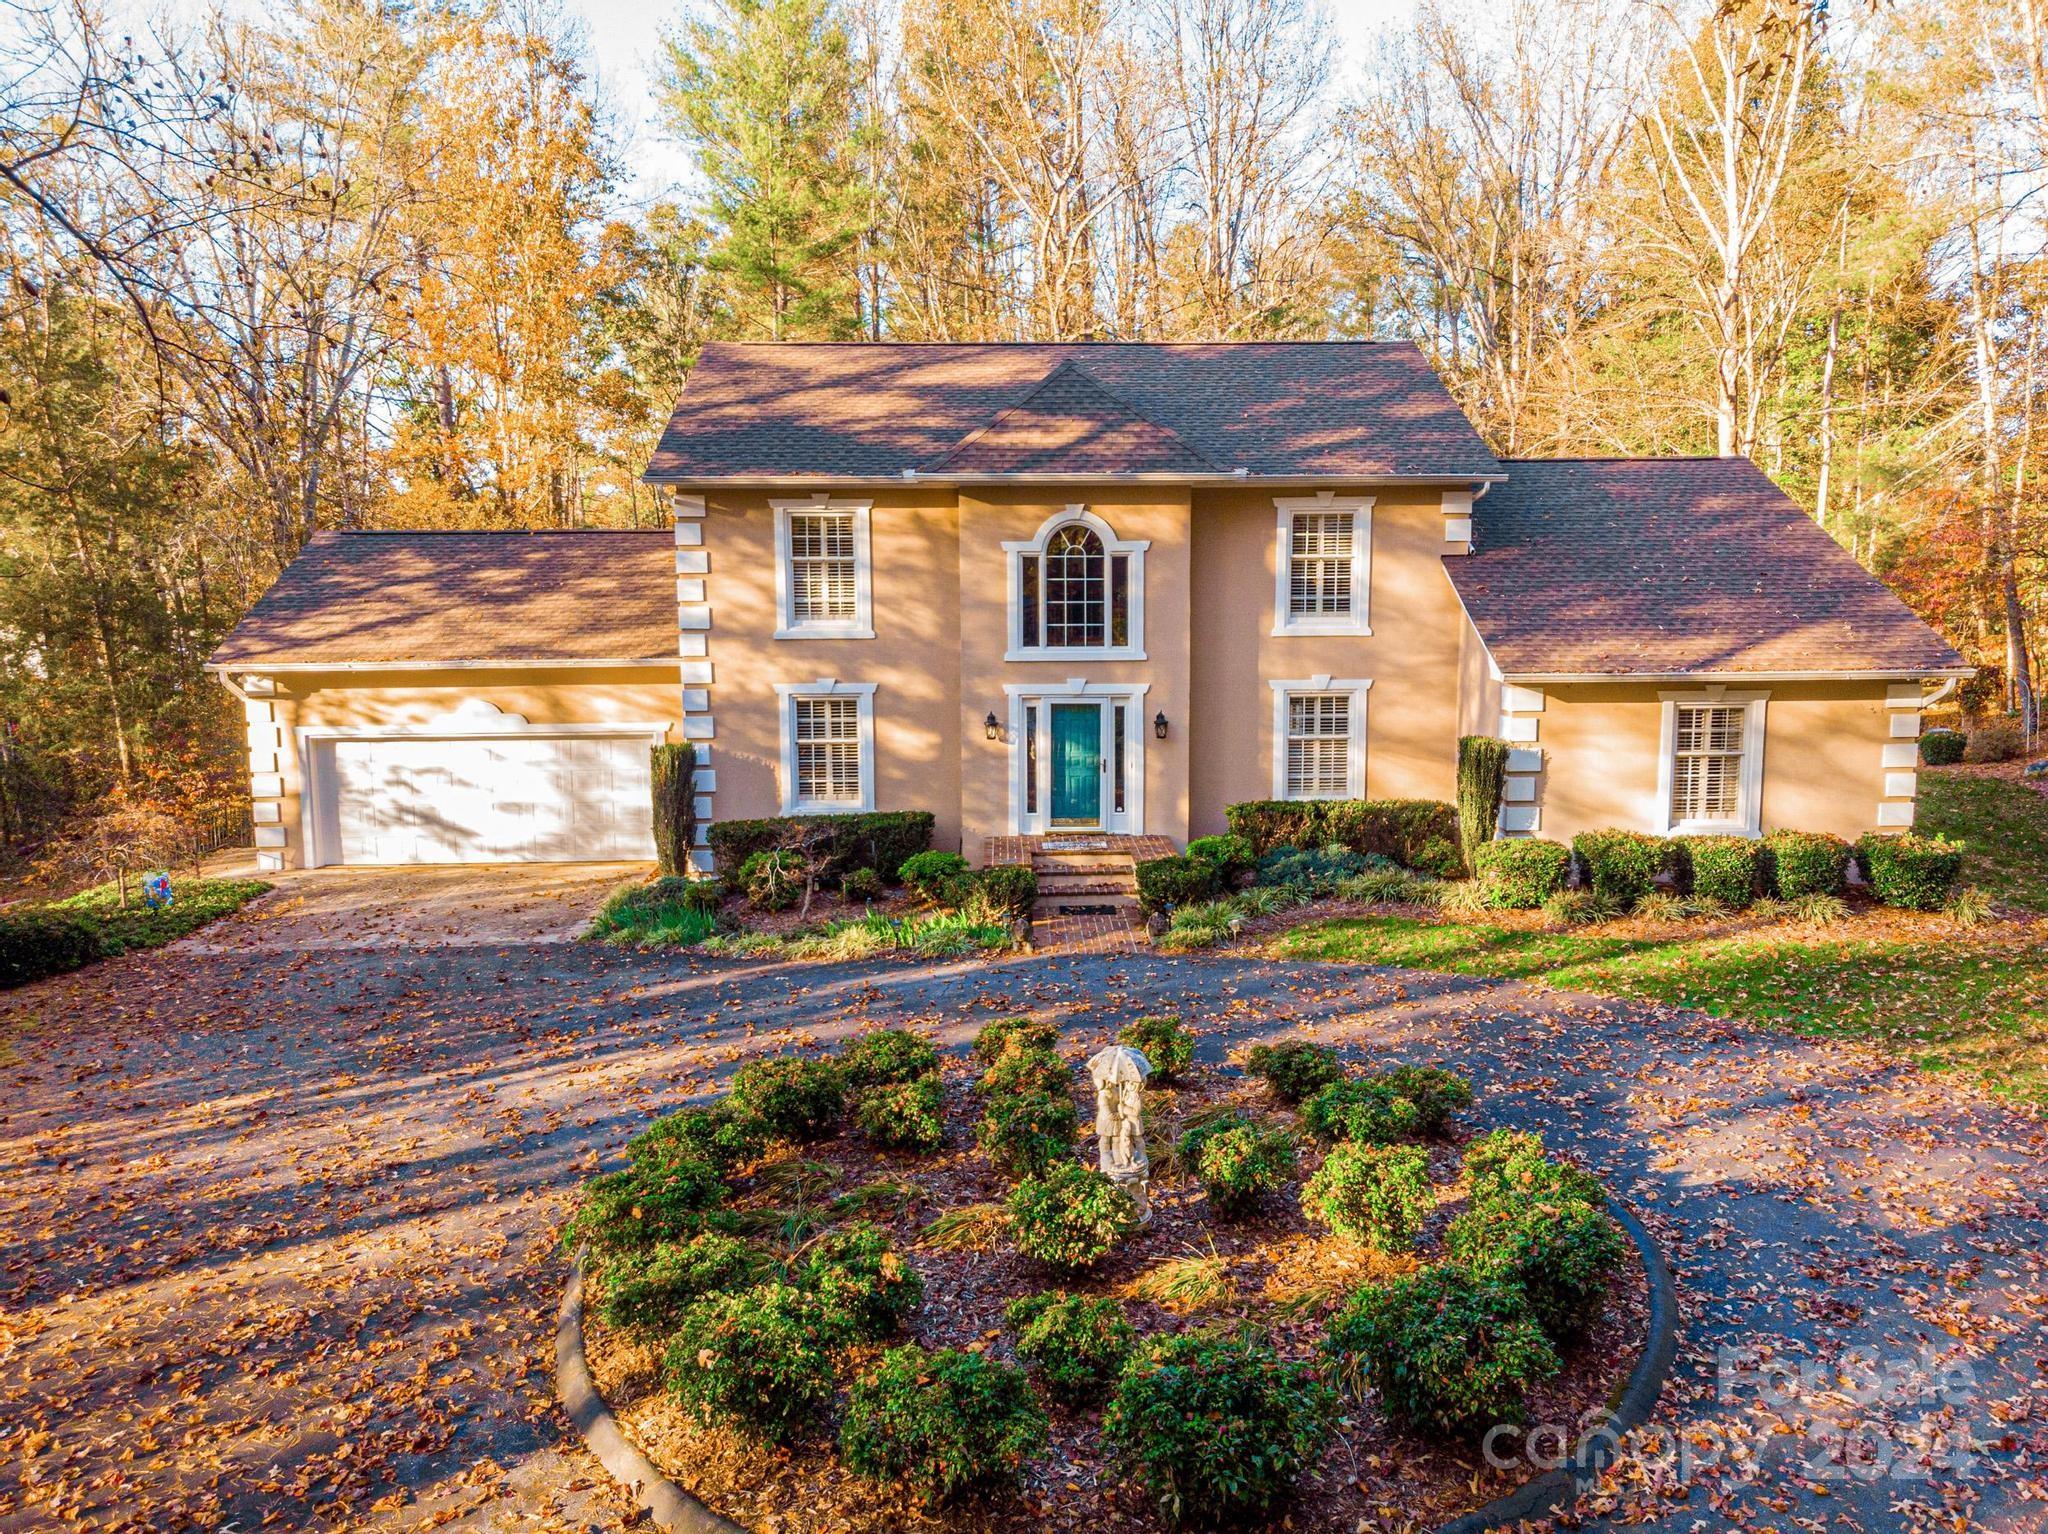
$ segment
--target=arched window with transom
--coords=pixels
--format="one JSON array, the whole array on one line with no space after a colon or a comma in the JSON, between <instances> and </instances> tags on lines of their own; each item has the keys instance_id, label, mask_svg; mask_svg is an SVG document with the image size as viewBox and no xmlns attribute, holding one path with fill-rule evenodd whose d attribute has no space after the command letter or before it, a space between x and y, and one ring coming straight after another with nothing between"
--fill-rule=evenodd
<instances>
[{"instance_id":1,"label":"arched window with transom","mask_svg":"<svg viewBox=\"0 0 2048 1534\"><path fill-rule=\"evenodd\" d=\"M1011 563L1011 658L1142 658L1143 560L1147 543L1119 540L1107 523L1076 505L1047 522L1030 542L1005 544Z\"/></svg>"}]
</instances>

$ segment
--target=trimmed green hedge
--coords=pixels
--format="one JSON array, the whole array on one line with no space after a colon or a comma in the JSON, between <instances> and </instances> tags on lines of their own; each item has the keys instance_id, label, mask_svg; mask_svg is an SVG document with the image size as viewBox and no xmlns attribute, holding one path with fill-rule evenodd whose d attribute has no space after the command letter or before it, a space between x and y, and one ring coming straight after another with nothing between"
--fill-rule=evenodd
<instances>
[{"instance_id":1,"label":"trimmed green hedge","mask_svg":"<svg viewBox=\"0 0 2048 1534\"><path fill-rule=\"evenodd\" d=\"M1625 907L1649 892L1660 874L1676 874L1681 867L1679 850L1671 840L1632 831L1611 829L1581 833L1573 839L1572 851L1584 870L1589 884L1597 897Z\"/></svg>"},{"instance_id":2,"label":"trimmed green hedge","mask_svg":"<svg viewBox=\"0 0 2048 1534\"><path fill-rule=\"evenodd\" d=\"M1569 871L1571 850L1559 843L1534 838L1518 838L1482 843L1474 849L1475 871L1490 906L1502 909L1535 909L1564 886Z\"/></svg>"},{"instance_id":3,"label":"trimmed green hedge","mask_svg":"<svg viewBox=\"0 0 2048 1534\"><path fill-rule=\"evenodd\" d=\"M1692 836L1677 838L1692 893L1738 909L1747 908L1768 885L1768 858L1763 842L1750 838L1731 836Z\"/></svg>"},{"instance_id":4,"label":"trimmed green hedge","mask_svg":"<svg viewBox=\"0 0 2048 1534\"><path fill-rule=\"evenodd\" d=\"M1946 903L1961 872L1964 846L1938 836L1872 834L1864 836L1857 845L1857 857L1873 890L1886 905L1922 911L1938 910Z\"/></svg>"},{"instance_id":5,"label":"trimmed green hedge","mask_svg":"<svg viewBox=\"0 0 2048 1534\"><path fill-rule=\"evenodd\" d=\"M97 927L79 917L38 907L0 915L0 990L83 967L107 955Z\"/></svg>"},{"instance_id":6,"label":"trimmed green hedge","mask_svg":"<svg viewBox=\"0 0 2048 1534\"><path fill-rule=\"evenodd\" d=\"M1147 915L1215 899L1223 892L1223 879L1220 865L1203 858L1183 855L1172 855L1137 863L1135 871L1140 905Z\"/></svg>"},{"instance_id":7,"label":"trimmed green hedge","mask_svg":"<svg viewBox=\"0 0 2048 1534\"><path fill-rule=\"evenodd\" d=\"M1967 745L1967 737L1960 731L1937 727L1922 736L1919 746L1920 762L1930 766L1954 765L1963 761Z\"/></svg>"},{"instance_id":8,"label":"trimmed green hedge","mask_svg":"<svg viewBox=\"0 0 2048 1534\"><path fill-rule=\"evenodd\" d=\"M1232 834L1245 838L1258 856L1275 846L1318 848L1336 844L1355 852L1388 857L1413 870L1450 875L1463 871L1458 848L1458 812L1452 804L1430 800L1323 800L1319 801L1253 801L1226 807L1226 819Z\"/></svg>"},{"instance_id":9,"label":"trimmed green hedge","mask_svg":"<svg viewBox=\"0 0 2048 1534\"><path fill-rule=\"evenodd\" d=\"M822 827L826 832L822 853L821 881L833 885L854 868L871 868L883 881L895 883L904 860L930 848L935 816L925 811L895 811L836 815L796 816L714 822L705 833L720 870L739 869L753 853L776 848L797 828Z\"/></svg>"},{"instance_id":10,"label":"trimmed green hedge","mask_svg":"<svg viewBox=\"0 0 2048 1534\"><path fill-rule=\"evenodd\" d=\"M1770 885L1777 895L1788 900L1814 894L1839 895L1844 886L1852 848L1843 840L1828 834L1785 830L1769 833L1763 841L1770 864Z\"/></svg>"}]
</instances>

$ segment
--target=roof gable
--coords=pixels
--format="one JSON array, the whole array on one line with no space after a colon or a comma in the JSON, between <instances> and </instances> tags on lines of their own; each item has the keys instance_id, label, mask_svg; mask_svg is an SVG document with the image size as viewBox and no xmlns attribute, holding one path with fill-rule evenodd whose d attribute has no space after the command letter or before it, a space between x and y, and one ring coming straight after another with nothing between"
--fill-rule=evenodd
<instances>
[{"instance_id":1,"label":"roof gable","mask_svg":"<svg viewBox=\"0 0 2048 1534\"><path fill-rule=\"evenodd\" d=\"M1499 466L1416 347L1404 342L1279 342L1271 343L714 343L705 345L646 473L650 482L686 484L735 479L772 481L1143 473L1321 479L1436 478L1454 481L1498 476Z\"/></svg>"},{"instance_id":2,"label":"roof gable","mask_svg":"<svg viewBox=\"0 0 2048 1534\"><path fill-rule=\"evenodd\" d=\"M1100 385L1072 359L1062 359L1024 398L972 431L924 468L932 473L1157 473L1216 474L1219 467L1190 447L1177 434L1142 415Z\"/></svg>"}]
</instances>

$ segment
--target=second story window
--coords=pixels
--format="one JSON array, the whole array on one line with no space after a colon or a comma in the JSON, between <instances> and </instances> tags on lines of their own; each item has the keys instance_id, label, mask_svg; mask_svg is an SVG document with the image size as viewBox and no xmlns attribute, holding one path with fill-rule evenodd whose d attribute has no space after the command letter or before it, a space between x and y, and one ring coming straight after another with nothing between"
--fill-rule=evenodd
<instances>
[{"instance_id":1,"label":"second story window","mask_svg":"<svg viewBox=\"0 0 2048 1534\"><path fill-rule=\"evenodd\" d=\"M1344 499L1328 491L1311 498L1282 498L1275 502L1278 513L1274 635L1303 634L1370 634L1367 618L1370 568L1370 499Z\"/></svg>"},{"instance_id":2,"label":"second story window","mask_svg":"<svg viewBox=\"0 0 2048 1534\"><path fill-rule=\"evenodd\" d=\"M868 502L835 502L822 494L807 501L773 501L776 522L778 614L777 638L873 638Z\"/></svg>"},{"instance_id":3,"label":"second story window","mask_svg":"<svg viewBox=\"0 0 2048 1534\"><path fill-rule=\"evenodd\" d=\"M1143 562L1147 543L1120 541L1108 525L1076 505L1047 523L1031 542L1004 544L1011 563L1011 627L1008 659L1143 658Z\"/></svg>"}]
</instances>

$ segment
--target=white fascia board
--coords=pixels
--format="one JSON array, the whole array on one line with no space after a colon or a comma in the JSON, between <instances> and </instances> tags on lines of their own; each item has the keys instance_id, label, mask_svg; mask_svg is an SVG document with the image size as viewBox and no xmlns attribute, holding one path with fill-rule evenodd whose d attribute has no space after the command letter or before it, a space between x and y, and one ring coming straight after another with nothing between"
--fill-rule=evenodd
<instances>
[{"instance_id":1,"label":"white fascia board","mask_svg":"<svg viewBox=\"0 0 2048 1534\"><path fill-rule=\"evenodd\" d=\"M1699 683L1891 681L1907 678L1967 678L1976 674L1974 669L1957 670L1789 671L1572 673L1503 673L1503 680L1513 683L1544 685L1637 683Z\"/></svg>"},{"instance_id":2,"label":"white fascia board","mask_svg":"<svg viewBox=\"0 0 2048 1534\"><path fill-rule=\"evenodd\" d=\"M861 488L929 486L939 488L979 484L1176 484L1208 488L1251 485L1274 489L1364 486L1411 486L1454 487L1507 481L1507 473L1474 473L1394 475L1358 474L1303 476L1220 473L1201 475L1174 473L1081 474L1077 473L952 474L910 471L909 475L855 476L793 473L690 478L643 475L641 482L655 488L710 487L746 489L815 484Z\"/></svg>"},{"instance_id":3,"label":"white fascia board","mask_svg":"<svg viewBox=\"0 0 2048 1534\"><path fill-rule=\"evenodd\" d=\"M204 670L220 674L243 673L265 674L319 672L412 671L532 669L674 668L678 658L671 655L632 659L538 659L317 662L260 662L206 663Z\"/></svg>"}]
</instances>

